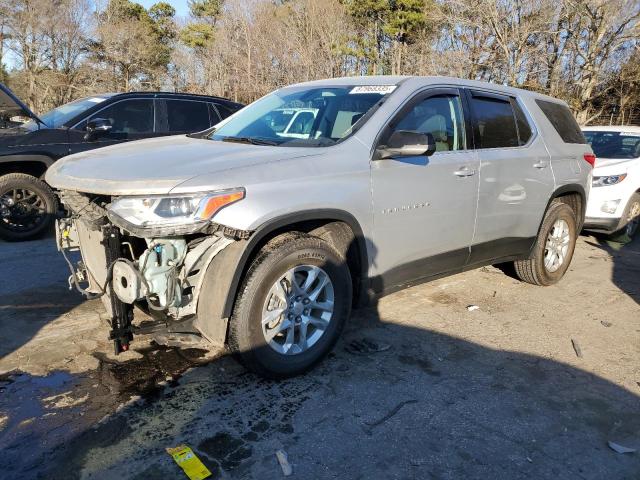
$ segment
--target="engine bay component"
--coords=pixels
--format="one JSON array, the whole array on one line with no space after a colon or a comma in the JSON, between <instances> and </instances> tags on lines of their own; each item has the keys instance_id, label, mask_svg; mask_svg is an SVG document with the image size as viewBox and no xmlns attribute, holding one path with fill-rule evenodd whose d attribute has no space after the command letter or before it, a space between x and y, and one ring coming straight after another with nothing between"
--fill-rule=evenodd
<instances>
[{"instance_id":1,"label":"engine bay component","mask_svg":"<svg viewBox=\"0 0 640 480\"><path fill-rule=\"evenodd\" d=\"M112 327L109 338L114 341L114 349L116 354L129 350L129 345L133 338L132 326L133 314L133 309L132 305L121 301L114 292L112 282L109 288L109 298L111 306L112 317L111 322ZM105 249L107 264L110 265L118 260L122 255L122 246L119 228L109 225L102 227L103 239L102 243Z\"/></svg>"},{"instance_id":2,"label":"engine bay component","mask_svg":"<svg viewBox=\"0 0 640 480\"><path fill-rule=\"evenodd\" d=\"M179 270L187 253L187 245L185 239L173 238L161 238L150 240L148 248L138 259L139 269L146 284L141 286L138 290L139 294L146 296L150 307L157 310L162 310L180 305L182 300L182 290L179 277Z\"/></svg>"},{"instance_id":3,"label":"engine bay component","mask_svg":"<svg viewBox=\"0 0 640 480\"><path fill-rule=\"evenodd\" d=\"M121 260L114 262L112 273L112 283L114 292L120 300L127 304L131 304L147 295L147 290L142 281L139 273L131 263Z\"/></svg>"}]
</instances>

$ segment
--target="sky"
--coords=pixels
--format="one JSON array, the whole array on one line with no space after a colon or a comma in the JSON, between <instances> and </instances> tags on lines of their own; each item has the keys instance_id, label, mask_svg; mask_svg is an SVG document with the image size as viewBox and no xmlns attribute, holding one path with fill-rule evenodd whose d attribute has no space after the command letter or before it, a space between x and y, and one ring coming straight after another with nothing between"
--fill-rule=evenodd
<instances>
[{"instance_id":1,"label":"sky","mask_svg":"<svg viewBox=\"0 0 640 480\"><path fill-rule=\"evenodd\" d=\"M147 9L159 1L163 1L173 6L176 11L176 17L188 17L189 13L189 0L133 0L133 1L142 5ZM10 70L16 66L17 60L14 54L10 51L5 51L5 55L3 59L6 68Z\"/></svg>"},{"instance_id":2,"label":"sky","mask_svg":"<svg viewBox=\"0 0 640 480\"><path fill-rule=\"evenodd\" d=\"M176 16L181 16L183 17L188 16L189 13L188 0L161 0L173 6L176 11ZM147 9L160 0L132 0L142 5Z\"/></svg>"}]
</instances>

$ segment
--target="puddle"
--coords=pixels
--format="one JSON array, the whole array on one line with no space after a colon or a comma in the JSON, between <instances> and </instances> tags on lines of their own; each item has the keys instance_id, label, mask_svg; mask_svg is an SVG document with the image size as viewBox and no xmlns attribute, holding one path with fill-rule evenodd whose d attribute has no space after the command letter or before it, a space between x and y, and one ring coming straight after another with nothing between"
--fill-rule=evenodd
<instances>
[{"instance_id":1,"label":"puddle","mask_svg":"<svg viewBox=\"0 0 640 480\"><path fill-rule=\"evenodd\" d=\"M108 357L101 353L95 353L94 357L98 359L99 363L98 369L90 374L100 386L106 388L111 394L115 394L120 401L125 401L132 397L137 396L147 399L155 397L166 385L176 386L178 380L188 369L207 364L217 358L207 359L205 350L191 349L184 351L157 345L152 345L135 351L143 357L122 362Z\"/></svg>"},{"instance_id":2,"label":"puddle","mask_svg":"<svg viewBox=\"0 0 640 480\"><path fill-rule=\"evenodd\" d=\"M0 376L0 452L21 452L18 459L9 460L10 455L0 459L0 470L10 478L28 469L44 467L41 455L49 455L75 438L84 438L84 434L95 435L95 428L106 420L110 421L101 430L110 431L120 420L114 414L136 400L152 401L160 395L165 386L176 386L180 377L188 370L215 360L208 355L206 351L193 349L187 352L180 352L172 348L153 345L135 350L141 357L124 361L110 358L102 353L93 355L98 359L98 369L80 374L74 374L64 371L54 371L44 376L38 376L16 370ZM219 463L229 465L235 461L241 461L242 453L237 451L227 459L222 458ZM43 451L42 442L46 437L46 447Z\"/></svg>"},{"instance_id":3,"label":"puddle","mask_svg":"<svg viewBox=\"0 0 640 480\"><path fill-rule=\"evenodd\" d=\"M221 432L210 438L203 440L198 446L198 450L206 455L211 460L215 462L226 471L236 468L245 460L251 457L253 448L242 439L234 436L226 432Z\"/></svg>"}]
</instances>

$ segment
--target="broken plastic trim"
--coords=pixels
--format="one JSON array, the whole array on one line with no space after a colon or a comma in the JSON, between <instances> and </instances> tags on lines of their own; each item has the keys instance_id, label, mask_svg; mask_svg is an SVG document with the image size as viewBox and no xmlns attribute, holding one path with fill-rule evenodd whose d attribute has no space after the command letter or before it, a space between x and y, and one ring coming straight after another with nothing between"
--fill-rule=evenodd
<instances>
[{"instance_id":1,"label":"broken plastic trim","mask_svg":"<svg viewBox=\"0 0 640 480\"><path fill-rule=\"evenodd\" d=\"M181 226L173 228L169 227L162 227L158 228L152 227L140 227L135 225L108 211L107 215L111 223L134 236L142 238L149 238L183 236L189 234L204 234L211 235L215 233L221 233L224 237L235 240L247 240L253 232L236 229L212 222L206 222L201 226L194 229L193 225Z\"/></svg>"}]
</instances>

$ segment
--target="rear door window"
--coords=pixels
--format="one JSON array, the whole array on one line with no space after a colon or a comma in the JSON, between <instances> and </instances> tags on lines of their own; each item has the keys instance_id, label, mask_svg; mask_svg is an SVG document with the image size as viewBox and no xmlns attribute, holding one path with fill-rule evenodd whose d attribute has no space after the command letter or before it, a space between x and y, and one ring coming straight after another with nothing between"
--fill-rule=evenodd
<instances>
[{"instance_id":1,"label":"rear door window","mask_svg":"<svg viewBox=\"0 0 640 480\"><path fill-rule=\"evenodd\" d=\"M476 148L491 148L517 147L521 145L518 133L514 112L509 98L495 95L485 95L473 92L471 100L471 103L475 118L476 140Z\"/></svg>"},{"instance_id":2,"label":"rear door window","mask_svg":"<svg viewBox=\"0 0 640 480\"><path fill-rule=\"evenodd\" d=\"M579 126L568 107L562 104L554 102L536 99L536 103L540 108L565 143L584 144L587 142Z\"/></svg>"},{"instance_id":3,"label":"rear door window","mask_svg":"<svg viewBox=\"0 0 640 480\"><path fill-rule=\"evenodd\" d=\"M209 128L212 124L209 114L209 108L207 103L202 101L180 100L166 99L167 128L170 133L190 133L204 130Z\"/></svg>"}]
</instances>

